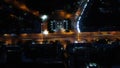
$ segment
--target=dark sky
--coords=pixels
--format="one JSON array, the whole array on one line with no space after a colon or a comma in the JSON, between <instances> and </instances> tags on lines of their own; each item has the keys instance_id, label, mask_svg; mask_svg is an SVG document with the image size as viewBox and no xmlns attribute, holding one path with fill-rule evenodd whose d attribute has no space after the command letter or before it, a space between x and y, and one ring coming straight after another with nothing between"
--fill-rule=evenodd
<instances>
[{"instance_id":1,"label":"dark sky","mask_svg":"<svg viewBox=\"0 0 120 68\"><path fill-rule=\"evenodd\" d=\"M33 9L42 11L46 12L51 11L62 9L63 9L69 5L72 6L73 4L76 0L26 0L25 2L26 4L29 8L35 10Z\"/></svg>"},{"instance_id":2,"label":"dark sky","mask_svg":"<svg viewBox=\"0 0 120 68\"><path fill-rule=\"evenodd\" d=\"M120 4L119 0L114 1L116 0L94 0L89 3L89 6L86 7L86 9L83 14L80 22L81 27L79 27L83 30L81 31L95 31L99 30L103 31L101 30L107 30L105 31L110 30L108 31L113 30L120 30Z\"/></svg>"}]
</instances>

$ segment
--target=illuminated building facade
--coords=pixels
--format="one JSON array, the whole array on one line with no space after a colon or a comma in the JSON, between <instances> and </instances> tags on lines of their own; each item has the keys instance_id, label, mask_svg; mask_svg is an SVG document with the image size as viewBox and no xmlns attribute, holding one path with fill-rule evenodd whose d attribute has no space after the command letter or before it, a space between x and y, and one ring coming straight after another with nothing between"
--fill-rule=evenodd
<instances>
[{"instance_id":1,"label":"illuminated building facade","mask_svg":"<svg viewBox=\"0 0 120 68\"><path fill-rule=\"evenodd\" d=\"M65 32L69 32L71 29L71 20L67 19L59 20L55 19L57 20L49 20L48 24L48 28L49 32L56 32L60 31Z\"/></svg>"}]
</instances>

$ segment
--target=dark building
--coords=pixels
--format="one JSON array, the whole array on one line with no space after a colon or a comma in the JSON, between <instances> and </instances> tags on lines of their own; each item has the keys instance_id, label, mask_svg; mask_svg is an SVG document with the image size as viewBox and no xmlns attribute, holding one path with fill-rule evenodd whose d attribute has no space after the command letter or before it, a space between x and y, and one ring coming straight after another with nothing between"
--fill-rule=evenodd
<instances>
[{"instance_id":1,"label":"dark building","mask_svg":"<svg viewBox=\"0 0 120 68\"><path fill-rule=\"evenodd\" d=\"M29 12L25 11L22 10L15 6L14 5L3 2L1 2L0 9L0 32L1 34L4 33L2 34L7 33L13 33L17 34L26 33L41 33L41 23L42 21L36 16Z\"/></svg>"}]
</instances>

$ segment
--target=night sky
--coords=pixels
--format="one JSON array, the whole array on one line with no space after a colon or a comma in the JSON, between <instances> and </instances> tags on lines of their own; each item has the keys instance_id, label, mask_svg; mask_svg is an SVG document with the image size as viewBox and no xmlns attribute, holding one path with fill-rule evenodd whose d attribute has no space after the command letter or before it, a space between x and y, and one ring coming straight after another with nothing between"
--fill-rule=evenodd
<instances>
[{"instance_id":1,"label":"night sky","mask_svg":"<svg viewBox=\"0 0 120 68\"><path fill-rule=\"evenodd\" d=\"M99 31L97 30L104 31L108 31L115 30L119 31L120 29L120 1L118 0L91 0L91 2L89 2L89 6L87 6L87 8L84 12L81 19L80 24L81 27L80 27L82 31Z\"/></svg>"},{"instance_id":2,"label":"night sky","mask_svg":"<svg viewBox=\"0 0 120 68\"><path fill-rule=\"evenodd\" d=\"M29 8L35 10L39 10L41 12L51 12L51 11L64 9L69 6L71 6L72 9L73 7L72 6L75 1L78 1L76 0L26 0L25 3Z\"/></svg>"}]
</instances>

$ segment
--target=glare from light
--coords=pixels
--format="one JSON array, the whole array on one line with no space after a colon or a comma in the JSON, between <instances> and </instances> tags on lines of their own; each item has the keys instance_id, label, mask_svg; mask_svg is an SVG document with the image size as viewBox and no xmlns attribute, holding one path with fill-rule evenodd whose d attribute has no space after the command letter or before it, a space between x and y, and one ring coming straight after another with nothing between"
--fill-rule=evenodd
<instances>
[{"instance_id":1,"label":"glare from light","mask_svg":"<svg viewBox=\"0 0 120 68\"><path fill-rule=\"evenodd\" d=\"M81 32L79 24L80 23L78 19L77 24L77 30L79 34ZM79 17L80 19L82 18L80 17Z\"/></svg>"},{"instance_id":2,"label":"glare from light","mask_svg":"<svg viewBox=\"0 0 120 68\"><path fill-rule=\"evenodd\" d=\"M79 42L75 40L74 43L78 43Z\"/></svg>"},{"instance_id":3,"label":"glare from light","mask_svg":"<svg viewBox=\"0 0 120 68\"><path fill-rule=\"evenodd\" d=\"M89 66L92 67L96 67L98 65L95 63L89 63Z\"/></svg>"},{"instance_id":4,"label":"glare from light","mask_svg":"<svg viewBox=\"0 0 120 68\"><path fill-rule=\"evenodd\" d=\"M44 30L43 33L44 35L48 35L49 32L46 30Z\"/></svg>"},{"instance_id":5,"label":"glare from light","mask_svg":"<svg viewBox=\"0 0 120 68\"><path fill-rule=\"evenodd\" d=\"M82 16L86 8L89 1L90 0L87 0L87 2L84 6L80 16L79 17L77 21L77 25L76 25L78 33L82 32L81 31L80 28L79 24L80 25L81 16Z\"/></svg>"},{"instance_id":6,"label":"glare from light","mask_svg":"<svg viewBox=\"0 0 120 68\"><path fill-rule=\"evenodd\" d=\"M64 28L60 28L61 31L64 32L65 32L65 29Z\"/></svg>"},{"instance_id":7,"label":"glare from light","mask_svg":"<svg viewBox=\"0 0 120 68\"><path fill-rule=\"evenodd\" d=\"M44 21L48 19L48 16L46 15L42 15L41 17L42 21Z\"/></svg>"},{"instance_id":8,"label":"glare from light","mask_svg":"<svg viewBox=\"0 0 120 68\"><path fill-rule=\"evenodd\" d=\"M4 36L9 36L9 34L4 34Z\"/></svg>"}]
</instances>

